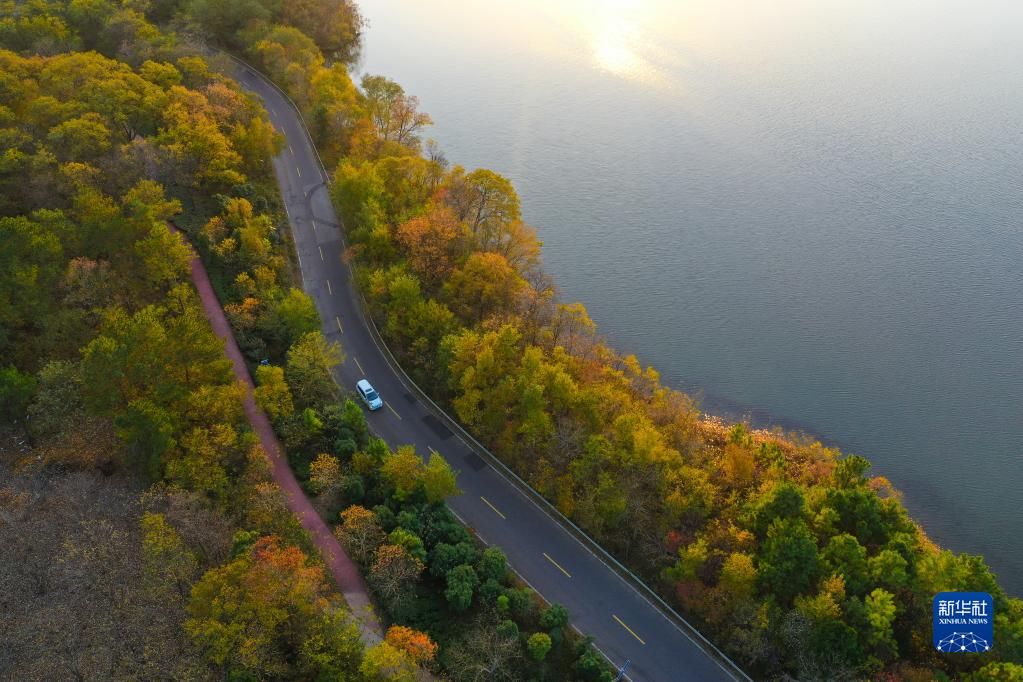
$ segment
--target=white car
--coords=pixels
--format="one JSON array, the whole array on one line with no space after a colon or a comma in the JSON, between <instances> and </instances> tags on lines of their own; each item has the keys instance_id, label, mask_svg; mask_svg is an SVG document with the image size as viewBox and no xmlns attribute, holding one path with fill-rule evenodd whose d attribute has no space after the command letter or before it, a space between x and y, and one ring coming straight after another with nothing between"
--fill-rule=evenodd
<instances>
[{"instance_id":1,"label":"white car","mask_svg":"<svg viewBox=\"0 0 1023 682\"><path fill-rule=\"evenodd\" d=\"M368 381L364 379L357 382L356 387L358 393L367 406L371 411L379 409L383 406L383 402L379 395Z\"/></svg>"}]
</instances>

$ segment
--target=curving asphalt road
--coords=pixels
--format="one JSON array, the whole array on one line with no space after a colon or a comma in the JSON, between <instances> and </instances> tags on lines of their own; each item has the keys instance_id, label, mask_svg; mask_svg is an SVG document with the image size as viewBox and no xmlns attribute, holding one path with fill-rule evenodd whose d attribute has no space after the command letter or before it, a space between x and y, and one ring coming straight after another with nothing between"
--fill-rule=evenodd
<instances>
[{"instance_id":1,"label":"curving asphalt road","mask_svg":"<svg viewBox=\"0 0 1023 682\"><path fill-rule=\"evenodd\" d=\"M500 546L514 571L548 600L568 607L574 627L593 637L598 648L616 667L630 662L624 679L648 682L700 681L746 679L740 671L727 668L606 564L529 497L464 443L404 383L373 339L361 310L349 267L342 262L343 235L326 187L326 175L299 116L283 95L260 74L239 65L236 76L240 83L262 99L276 128L288 141L273 164L289 217L300 264L304 289L314 300L324 322L324 334L342 345L347 360L337 370L337 382L352 391L357 380L367 377L385 400L385 407L367 415L372 429L392 446L412 443L420 454L438 450L459 473L457 482L464 493L448 501L454 512L486 542Z\"/></svg>"}]
</instances>

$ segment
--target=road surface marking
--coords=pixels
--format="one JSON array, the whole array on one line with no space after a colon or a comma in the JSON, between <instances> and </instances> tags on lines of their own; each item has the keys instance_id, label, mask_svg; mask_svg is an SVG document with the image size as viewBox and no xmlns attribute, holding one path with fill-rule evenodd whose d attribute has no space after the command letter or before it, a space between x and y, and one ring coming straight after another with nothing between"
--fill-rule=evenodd
<instances>
[{"instance_id":1,"label":"road surface marking","mask_svg":"<svg viewBox=\"0 0 1023 682\"><path fill-rule=\"evenodd\" d=\"M321 261L325 261L324 253L323 253L322 249L323 248L318 246L319 254L321 258Z\"/></svg>"},{"instance_id":2,"label":"road surface marking","mask_svg":"<svg viewBox=\"0 0 1023 682\"><path fill-rule=\"evenodd\" d=\"M513 566L508 565L512 572L526 585L548 603L552 602L544 597L542 592L533 585ZM595 643L591 645L616 669L621 668ZM458 521L464 526L468 527L470 524L457 513L453 509L449 509ZM476 530L476 536L482 541L484 545L490 545L482 535ZM572 626L582 638L582 633L575 625ZM632 682L632 678L626 675L622 679Z\"/></svg>"},{"instance_id":3,"label":"road surface marking","mask_svg":"<svg viewBox=\"0 0 1023 682\"><path fill-rule=\"evenodd\" d=\"M355 356L352 357L363 376L365 376L365 373L361 365L358 360Z\"/></svg>"},{"instance_id":4,"label":"road surface marking","mask_svg":"<svg viewBox=\"0 0 1023 682\"><path fill-rule=\"evenodd\" d=\"M278 117L277 116L276 112L273 107L270 107L270 111L274 117Z\"/></svg>"},{"instance_id":5,"label":"road surface marking","mask_svg":"<svg viewBox=\"0 0 1023 682\"><path fill-rule=\"evenodd\" d=\"M400 416L394 409L390 404L385 401L384 403L393 414L400 420L402 420Z\"/></svg>"},{"instance_id":6,"label":"road surface marking","mask_svg":"<svg viewBox=\"0 0 1023 682\"><path fill-rule=\"evenodd\" d=\"M560 565L545 552L544 551L543 556L562 572L565 575L571 579L571 575Z\"/></svg>"},{"instance_id":7,"label":"road surface marking","mask_svg":"<svg viewBox=\"0 0 1023 682\"><path fill-rule=\"evenodd\" d=\"M646 594L628 582L615 570L611 569L611 573L621 581L624 587L630 590L646 602L650 607L655 609L665 620L681 634L692 643L697 644L697 640L688 632L681 627L664 612L660 606L655 606L653 602ZM607 562L607 557L598 555L588 546L573 536L568 536L575 542L608 568L611 568ZM522 491L516 488L523 499L533 505L542 512L555 523L559 523L553 517L549 511L529 497ZM610 662L610 658L605 653L595 646L598 651ZM663 604L663 607L670 610L670 608L658 599L659 602ZM287 204L284 205L286 213L289 213ZM520 579L528 584L528 582L519 574ZM353 269L352 264L349 264L350 273ZM458 437L460 441L465 442L460 435ZM276 111L272 112L276 115Z\"/></svg>"},{"instance_id":8,"label":"road surface marking","mask_svg":"<svg viewBox=\"0 0 1023 682\"><path fill-rule=\"evenodd\" d=\"M301 173L300 169L296 164L296 170L298 174L298 177L301 178Z\"/></svg>"},{"instance_id":9,"label":"road surface marking","mask_svg":"<svg viewBox=\"0 0 1023 682\"><path fill-rule=\"evenodd\" d=\"M506 520L508 516L506 516L496 509L498 508L491 504L489 500L481 495L480 498L484 504L493 509L495 514ZM551 557L547 556L548 560ZM556 562L554 565L558 565ZM546 556L546 554L543 555Z\"/></svg>"},{"instance_id":10,"label":"road surface marking","mask_svg":"<svg viewBox=\"0 0 1023 682\"><path fill-rule=\"evenodd\" d=\"M289 142L289 150L294 157L294 152L292 147Z\"/></svg>"},{"instance_id":11,"label":"road surface marking","mask_svg":"<svg viewBox=\"0 0 1023 682\"><path fill-rule=\"evenodd\" d=\"M339 332L343 334L343 330L339 317L336 316L335 318L339 331Z\"/></svg>"},{"instance_id":12,"label":"road surface marking","mask_svg":"<svg viewBox=\"0 0 1023 682\"><path fill-rule=\"evenodd\" d=\"M332 288L329 280L326 280L328 291L329 294L332 295Z\"/></svg>"},{"instance_id":13,"label":"road surface marking","mask_svg":"<svg viewBox=\"0 0 1023 682\"><path fill-rule=\"evenodd\" d=\"M433 454L438 455L441 454L431 446L428 446L428 450Z\"/></svg>"},{"instance_id":14,"label":"road surface marking","mask_svg":"<svg viewBox=\"0 0 1023 682\"><path fill-rule=\"evenodd\" d=\"M645 645L645 641L641 638L628 626L616 615L612 614L612 617L625 629L642 644Z\"/></svg>"},{"instance_id":15,"label":"road surface marking","mask_svg":"<svg viewBox=\"0 0 1023 682\"><path fill-rule=\"evenodd\" d=\"M300 271L304 267L302 261L300 252L296 249L296 254L298 258L300 267Z\"/></svg>"}]
</instances>

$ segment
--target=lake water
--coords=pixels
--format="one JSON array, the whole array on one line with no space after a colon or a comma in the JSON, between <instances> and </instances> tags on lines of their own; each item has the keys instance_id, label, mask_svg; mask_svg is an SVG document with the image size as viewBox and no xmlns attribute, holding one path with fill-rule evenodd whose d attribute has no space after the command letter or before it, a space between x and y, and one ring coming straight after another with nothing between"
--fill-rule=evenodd
<instances>
[{"instance_id":1,"label":"lake water","mask_svg":"<svg viewBox=\"0 0 1023 682\"><path fill-rule=\"evenodd\" d=\"M437 121L431 133L453 163L493 168L516 182L525 216L545 241L545 261L567 300L581 300L612 344L656 367L668 384L701 394L706 410L805 430L866 457L903 492L906 504L940 545L985 555L1010 591L1023 594L1023 71L1023 4L1016 2L829 0L585 1L361 0L369 23L361 72L382 73L400 82Z\"/></svg>"}]
</instances>

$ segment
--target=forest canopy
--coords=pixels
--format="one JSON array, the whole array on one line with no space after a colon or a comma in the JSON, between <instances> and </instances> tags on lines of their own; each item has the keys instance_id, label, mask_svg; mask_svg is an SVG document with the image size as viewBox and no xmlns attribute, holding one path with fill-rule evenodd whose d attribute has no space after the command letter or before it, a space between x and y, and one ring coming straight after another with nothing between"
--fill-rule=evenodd
<instances>
[{"instance_id":1,"label":"forest canopy","mask_svg":"<svg viewBox=\"0 0 1023 682\"><path fill-rule=\"evenodd\" d=\"M702 413L691 398L661 384L657 371L607 346L582 304L563 302L541 262L541 244L510 181L493 171L452 166L426 135L432 120L400 85L380 75L350 76L363 21L349 0L33 0L3 0L0 13L0 416L31 442L31 455L5 463L19 472L0 484L0 531L15 548L22 534L37 533L49 543L27 562L5 562L1 585L14 591L77 590L83 579L56 555L68 550L94 586L146 580L147 594L107 592L96 602L57 601L61 609L101 609L102 641L71 637L43 674L113 677L147 676L155 650L116 629L146 620L154 595L164 595L168 613L154 623L176 668L195 677L410 679L417 666L439 666L459 679L608 679L603 664L587 643L567 644L567 615L509 584L502 557L479 548L442 505L458 484L446 466L370 439L357 409L338 399L328 373L344 351L323 340L313 302L295 284L269 160L282 144L261 107L232 81L204 44L218 45L253 61L297 102L332 173L331 196L342 216L359 285L383 334L410 375L532 486L657 589L756 677L812 679L1017 679L1023 676L1023 602L1004 593L982 558L937 548L907 513L891 483L871 474L869 462L802 436L725 424ZM187 281L191 250L166 224L177 222L207 265L243 352L257 370L257 400L271 417L300 479L334 521L340 541L362 566L394 627L380 645L365 650L328 586L308 538L288 512L241 410L241 391ZM978 590L995 595L996 648L984 654L943 657L930 644L931 598L944 590ZM143 497L118 489L114 511L91 508L75 471L120 475L119 487L153 486ZM35 515L32 505L49 498L76 510L74 528L42 532L61 515ZM0 665L22 672L42 639L24 636L0 656ZM47 626L21 612L0 610L0 631ZM55 491L44 491L47 475L68 476ZM110 657L94 653L121 641Z\"/></svg>"}]
</instances>

